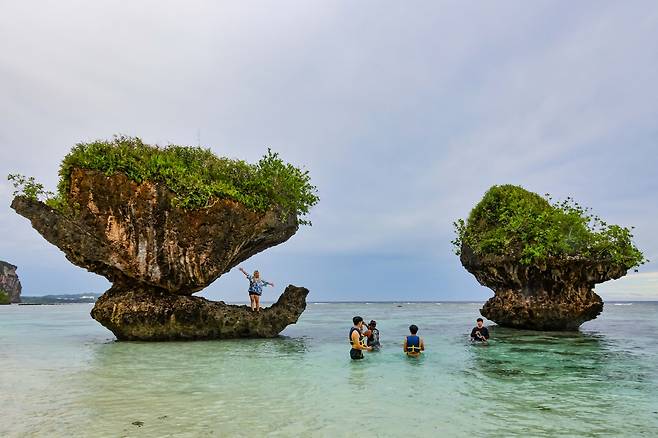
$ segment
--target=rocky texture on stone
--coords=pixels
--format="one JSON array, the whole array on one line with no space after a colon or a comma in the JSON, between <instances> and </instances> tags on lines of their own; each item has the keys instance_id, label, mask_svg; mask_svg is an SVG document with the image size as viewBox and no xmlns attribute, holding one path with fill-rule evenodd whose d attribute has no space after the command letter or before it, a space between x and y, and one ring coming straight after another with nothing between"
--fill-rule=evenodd
<instances>
[{"instance_id":1,"label":"rocky texture on stone","mask_svg":"<svg viewBox=\"0 0 658 438\"><path fill-rule=\"evenodd\" d=\"M16 266L4 261L0 261L0 290L4 290L8 294L10 303L21 303L21 297L22 287L20 281L16 272L17 268Z\"/></svg>"},{"instance_id":2,"label":"rocky texture on stone","mask_svg":"<svg viewBox=\"0 0 658 438\"><path fill-rule=\"evenodd\" d=\"M113 282L127 278L178 294L189 295L202 289L233 267L257 253L287 240L297 231L298 225L293 215L283 218L275 211L259 214L234 201L218 199L208 208L189 210L174 207L174 194L163 185L150 182L136 183L120 172L108 177L100 172L77 169L72 172L69 197L69 202L76 207L71 215L64 215L41 202L22 197L15 198L11 207L32 222L32 226L47 240L61 249L72 263L104 276Z\"/></svg>"},{"instance_id":3,"label":"rocky texture on stone","mask_svg":"<svg viewBox=\"0 0 658 438\"><path fill-rule=\"evenodd\" d=\"M583 322L596 318L603 310L603 300L593 291L595 284L622 277L628 270L620 265L604 261L590 260L580 257L552 258L540 263L522 264L516 259L499 256L478 256L467 246L463 244L460 256L461 263L482 285L491 288L496 295L488 300L480 311L482 315L502 326L538 330L576 330Z\"/></svg>"},{"instance_id":4,"label":"rocky texture on stone","mask_svg":"<svg viewBox=\"0 0 658 438\"><path fill-rule=\"evenodd\" d=\"M226 338L276 337L287 325L296 323L306 306L307 289L289 285L276 303L257 312L252 311L248 305L229 305L222 302L209 301L201 297L175 295L160 290L141 287L133 288L115 284L110 290L100 297L92 311L92 317L112 331L119 340L190 340Z\"/></svg>"},{"instance_id":5,"label":"rocky texture on stone","mask_svg":"<svg viewBox=\"0 0 658 438\"><path fill-rule=\"evenodd\" d=\"M119 339L140 339L145 340L213 338L244 336L271 336L296 319L304 309L304 299L284 299L276 309L245 317L242 309L189 296L208 285L224 273L255 254L289 239L299 229L295 214L285 215L274 209L261 213L249 209L237 202L225 199L214 199L207 208L183 209L176 206L175 195L163 184L147 181L137 183L121 173L109 175L97 171L74 169L71 173L68 203L71 207L65 214L39 201L21 196L14 198L11 208L31 221L33 227L48 241L61 249L72 263L106 277L114 286L98 300L91 315L115 333ZM149 310L153 312L151 320L146 316ZM176 321L186 321L181 327Z\"/></svg>"}]
</instances>

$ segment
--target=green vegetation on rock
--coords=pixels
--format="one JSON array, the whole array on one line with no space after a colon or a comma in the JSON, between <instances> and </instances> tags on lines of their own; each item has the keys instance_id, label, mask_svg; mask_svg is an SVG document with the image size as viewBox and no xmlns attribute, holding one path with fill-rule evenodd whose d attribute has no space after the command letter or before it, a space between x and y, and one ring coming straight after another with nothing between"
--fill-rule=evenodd
<instances>
[{"instance_id":1,"label":"green vegetation on rock","mask_svg":"<svg viewBox=\"0 0 658 438\"><path fill-rule=\"evenodd\" d=\"M241 160L218 157L207 148L170 145L164 147L148 145L135 137L118 136L110 141L97 141L77 144L63 160L59 172L60 179L56 196L45 201L54 208L63 209L66 205L72 169L77 168L100 171L110 175L120 171L136 182L150 181L163 183L176 195L175 202L182 208L204 208L211 204L214 197L235 200L256 211L265 211L271 208L279 209L283 214L294 213L301 224L311 224L303 218L319 200L316 187L311 184L309 173L281 160L277 154L269 150L255 165Z\"/></svg>"},{"instance_id":2,"label":"green vegetation on rock","mask_svg":"<svg viewBox=\"0 0 658 438\"><path fill-rule=\"evenodd\" d=\"M18 174L8 174L7 179L11 181L15 189L13 196L21 195L34 200L45 197L46 198L52 198L55 193L45 190L44 185L36 181L34 177L28 177Z\"/></svg>"},{"instance_id":3,"label":"green vegetation on rock","mask_svg":"<svg viewBox=\"0 0 658 438\"><path fill-rule=\"evenodd\" d=\"M503 256L519 260L523 264L539 263L550 258L575 257L606 261L631 269L647 262L642 252L633 244L631 229L606 223L597 216L592 215L589 209L582 207L572 199L553 203L548 193L545 198L514 185L492 186L471 212L467 220L459 219L454 224L457 237L452 241L458 256L464 243L480 256Z\"/></svg>"},{"instance_id":4,"label":"green vegetation on rock","mask_svg":"<svg viewBox=\"0 0 658 438\"><path fill-rule=\"evenodd\" d=\"M6 305L11 304L10 298L7 292L6 292L2 289L0 289L0 305Z\"/></svg>"}]
</instances>

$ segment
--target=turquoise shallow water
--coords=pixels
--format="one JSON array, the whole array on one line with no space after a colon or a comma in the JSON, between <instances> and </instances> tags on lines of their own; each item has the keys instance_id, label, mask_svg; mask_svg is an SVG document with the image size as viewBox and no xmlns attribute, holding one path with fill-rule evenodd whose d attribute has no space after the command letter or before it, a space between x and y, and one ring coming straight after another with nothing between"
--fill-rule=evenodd
<instances>
[{"instance_id":1,"label":"turquoise shallow water","mask_svg":"<svg viewBox=\"0 0 658 438\"><path fill-rule=\"evenodd\" d=\"M88 316L91 305L33 306L0 306L0 436L95 436L346 436L357 432L363 436L657 436L658 425L658 303L607 304L603 314L574 333L540 333L494 328L491 346L470 346L466 338L480 306L476 303L365 303L357 304L310 304L297 325L287 328L282 338L263 340L165 343L114 343L112 335ZM384 349L355 364L348 359L347 334L353 314L378 320ZM401 341L410 322L418 325L429 349L421 360L406 359L401 351Z\"/></svg>"}]
</instances>

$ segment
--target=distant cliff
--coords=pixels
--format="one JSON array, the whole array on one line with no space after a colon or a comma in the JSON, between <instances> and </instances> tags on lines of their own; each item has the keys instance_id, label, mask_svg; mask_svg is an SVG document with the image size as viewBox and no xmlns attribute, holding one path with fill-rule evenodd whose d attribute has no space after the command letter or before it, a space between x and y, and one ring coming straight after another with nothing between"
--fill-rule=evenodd
<instances>
[{"instance_id":1,"label":"distant cliff","mask_svg":"<svg viewBox=\"0 0 658 438\"><path fill-rule=\"evenodd\" d=\"M4 261L0 261L0 290L4 291L8 294L10 303L21 303L21 297L20 297L22 289L18 276L16 272L17 267Z\"/></svg>"}]
</instances>

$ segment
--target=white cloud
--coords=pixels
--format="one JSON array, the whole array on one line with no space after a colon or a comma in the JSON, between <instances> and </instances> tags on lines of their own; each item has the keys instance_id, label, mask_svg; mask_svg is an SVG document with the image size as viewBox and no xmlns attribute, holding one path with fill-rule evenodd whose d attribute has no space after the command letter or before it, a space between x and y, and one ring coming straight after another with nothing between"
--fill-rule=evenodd
<instances>
[{"instance_id":1,"label":"white cloud","mask_svg":"<svg viewBox=\"0 0 658 438\"><path fill-rule=\"evenodd\" d=\"M586 2L565 6L551 2L460 3L419 1L412 7L391 2L185 2L144 2L132 3L65 1L38 4L27 1L5 4L0 15L0 82L11 85L0 89L0 177L12 170L35 176L54 188L59 160L75 142L120 133L139 135L151 142L195 143L198 129L203 142L221 154L255 160L270 146L292 162L306 165L320 190L321 204L312 212L313 228L305 228L281 249L285 254L408 254L443 261L450 258L451 221L466 214L490 184L517 182L534 191L573 196L612 221L637 226L637 242L649 255L658 253L658 184L653 173L658 164L655 141L658 106L658 59L658 8L654 2ZM7 207L10 199L5 188L0 193L1 253L37 253L46 243ZM467 272L446 272L446 279L468 277Z\"/></svg>"},{"instance_id":2,"label":"white cloud","mask_svg":"<svg viewBox=\"0 0 658 438\"><path fill-rule=\"evenodd\" d=\"M595 291L605 300L637 300L658 301L658 272L646 272L630 274L620 279L603 283L596 286Z\"/></svg>"}]
</instances>

